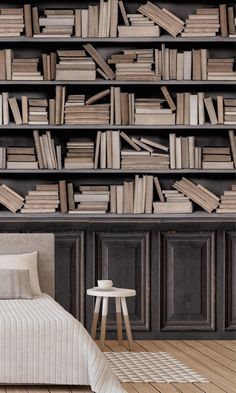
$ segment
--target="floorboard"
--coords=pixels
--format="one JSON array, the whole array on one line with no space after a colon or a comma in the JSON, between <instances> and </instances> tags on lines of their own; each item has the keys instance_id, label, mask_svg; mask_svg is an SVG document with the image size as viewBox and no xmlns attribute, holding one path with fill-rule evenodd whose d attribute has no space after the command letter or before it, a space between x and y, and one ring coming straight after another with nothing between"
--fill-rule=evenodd
<instances>
[{"instance_id":1,"label":"floorboard","mask_svg":"<svg viewBox=\"0 0 236 393\"><path fill-rule=\"evenodd\" d=\"M123 384L124 389L129 393L225 393L235 393L236 379L236 342L232 341L218 340L195 341L191 340L178 341L174 340L162 341L149 341L142 340L134 342L133 351L138 352L142 352L146 351L153 352L165 351L176 357L176 358L208 379L211 383L196 383L192 384L188 383L174 383L170 384L164 383L144 383L140 384L134 383L127 383ZM85 386L77 387L51 386L47 387L41 386L0 386L0 393L92 393L91 389ZM122 346L118 346L117 341L106 340L105 351L113 351L117 352L128 351L128 344L125 340Z\"/></svg>"}]
</instances>

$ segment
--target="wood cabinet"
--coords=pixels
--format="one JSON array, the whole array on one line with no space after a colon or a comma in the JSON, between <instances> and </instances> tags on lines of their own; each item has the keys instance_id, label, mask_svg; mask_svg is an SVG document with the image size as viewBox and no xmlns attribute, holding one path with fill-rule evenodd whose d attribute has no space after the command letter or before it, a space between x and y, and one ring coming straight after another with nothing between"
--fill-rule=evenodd
<instances>
[{"instance_id":1,"label":"wood cabinet","mask_svg":"<svg viewBox=\"0 0 236 393\"><path fill-rule=\"evenodd\" d=\"M236 241L235 222L231 219L221 221L218 217L212 216L209 220L199 219L192 222L180 218L144 219L131 218L121 221L118 217L113 219L85 218L49 220L40 218L32 220L25 216L13 222L11 218L0 220L0 232L51 232L56 234L56 300L84 324L90 331L93 306L93 298L86 296L86 289L95 285L98 278L109 278L114 281L114 285L137 289L137 297L130 299L128 305L134 338L141 339L235 339L236 323ZM114 338L116 333L114 307L112 300L109 305L108 338Z\"/></svg>"}]
</instances>

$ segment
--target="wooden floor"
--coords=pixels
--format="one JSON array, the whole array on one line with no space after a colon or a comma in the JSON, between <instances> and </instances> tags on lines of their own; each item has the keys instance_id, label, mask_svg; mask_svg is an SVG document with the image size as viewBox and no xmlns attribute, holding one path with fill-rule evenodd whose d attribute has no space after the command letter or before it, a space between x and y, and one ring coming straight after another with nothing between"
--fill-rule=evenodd
<instances>
[{"instance_id":1,"label":"wooden floor","mask_svg":"<svg viewBox=\"0 0 236 393\"><path fill-rule=\"evenodd\" d=\"M134 351L146 351L155 352L164 351L173 355L188 366L208 379L211 383L197 383L191 384L187 383L183 384L177 383L167 384L163 383L143 384L122 384L128 393L184 393L200 393L204 392L209 393L236 393L236 341L207 341L136 341ZM31 387L27 386L23 387L9 387L0 387L0 393L61 393L65 392L78 393L91 393L90 389L86 387L74 388L76 387ZM105 351L128 351L126 342L123 347L118 347L116 341L107 341Z\"/></svg>"}]
</instances>

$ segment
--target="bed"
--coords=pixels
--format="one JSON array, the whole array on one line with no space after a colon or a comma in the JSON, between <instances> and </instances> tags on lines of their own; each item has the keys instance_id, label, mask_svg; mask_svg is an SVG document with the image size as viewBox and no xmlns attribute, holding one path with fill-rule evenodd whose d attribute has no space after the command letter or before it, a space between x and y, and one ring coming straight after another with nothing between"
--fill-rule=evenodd
<instances>
[{"instance_id":1,"label":"bed","mask_svg":"<svg viewBox=\"0 0 236 393\"><path fill-rule=\"evenodd\" d=\"M0 300L0 384L45 384L68 385L90 385L93 391L97 393L125 393L118 381L107 364L103 355L81 323L61 307L54 299L54 234L0 234L0 255L13 254L20 254L28 252L38 251L38 266L39 280L43 294L35 297L31 300L20 299L6 300Z\"/></svg>"}]
</instances>

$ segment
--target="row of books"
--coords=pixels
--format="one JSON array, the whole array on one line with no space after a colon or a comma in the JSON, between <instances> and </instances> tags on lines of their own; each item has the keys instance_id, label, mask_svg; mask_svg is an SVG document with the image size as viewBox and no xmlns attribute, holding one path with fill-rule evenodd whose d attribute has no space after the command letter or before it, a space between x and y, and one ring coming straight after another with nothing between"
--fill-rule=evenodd
<instances>
[{"instance_id":1,"label":"row of books","mask_svg":"<svg viewBox=\"0 0 236 393\"><path fill-rule=\"evenodd\" d=\"M236 124L236 99L219 96L214 99L202 92L192 94L188 92L184 93L176 93L176 99L173 98L168 90L165 86L161 87L161 92L164 98L142 98L136 97L134 93L122 92L120 87L112 87L95 94L88 98L83 94L72 94L66 95L66 87L62 86L56 86L56 97L48 99L46 98L31 98L25 95L20 97L21 106L15 96L10 97L8 92L3 92L0 96L0 125L8 125L10 122L10 111L12 114L12 118L17 125L25 124L34 125L59 125L66 124L70 125L81 124L140 125L205 125L208 119L212 125L221 124L232 125ZM98 103L101 99L103 103Z\"/></svg>"},{"instance_id":2,"label":"row of books","mask_svg":"<svg viewBox=\"0 0 236 393\"><path fill-rule=\"evenodd\" d=\"M15 214L19 210L23 213L54 213L59 209L61 213L80 214L103 214L107 213L118 214L146 214L193 213L194 203L209 213L215 211L218 213L233 213L236 209L236 184L232 185L229 191L224 191L224 194L219 197L213 193L207 188L200 184L196 184L188 179L184 178L174 183L172 189L162 189L158 177L150 175L135 175L134 180L125 180L122 184L96 185L80 185L76 192L73 183L68 183L64 180L60 180L59 183L51 184L37 184L35 190L30 190L25 197L23 197L4 184L0 186L0 203Z\"/></svg>"},{"instance_id":3,"label":"row of books","mask_svg":"<svg viewBox=\"0 0 236 393\"><path fill-rule=\"evenodd\" d=\"M6 49L0 50L0 80L96 80L97 76L107 79L126 80L217 80L234 80L236 73L234 70L234 58L210 58L207 49L196 49L181 51L171 48L167 48L163 43L160 49L126 49L119 53L115 53L106 61L92 45L83 46L91 52L89 57L84 49L78 50L69 49L67 50L58 50L49 54L43 53L41 57L41 63L39 57L34 57L14 58L12 49ZM115 74L111 67L115 67Z\"/></svg>"},{"instance_id":4,"label":"row of books","mask_svg":"<svg viewBox=\"0 0 236 393\"><path fill-rule=\"evenodd\" d=\"M195 136L182 137L172 133L169 134L169 146L157 142L154 138L128 136L125 132L107 130L103 132L97 131L96 138L70 138L66 145L66 155L64 159L64 169L106 169L141 170L146 169L157 170L180 169L231 169L236 168L236 137L233 130L229 130L229 142L228 146L196 146L195 140ZM33 133L35 147L0 147L0 169L62 169L63 165L62 150L62 145L56 145L50 131L46 131L40 135L38 130L34 130Z\"/></svg>"},{"instance_id":5,"label":"row of books","mask_svg":"<svg viewBox=\"0 0 236 393\"><path fill-rule=\"evenodd\" d=\"M225 37L235 37L235 13L233 7L222 3L219 7L203 8L197 8L196 13L188 15L185 21L181 19L168 9L159 7L155 4L148 1L146 4L142 4L134 13L127 13L125 6L122 0L100 0L99 5L90 5L86 8L66 9L44 9L42 17L39 13L38 7L30 4L26 4L22 7L0 8L0 16L1 24L0 35L4 37L18 37L23 33L27 37L70 37L73 35L77 37L88 38L97 37L101 38L110 37L150 37L159 37L161 29L175 37L179 34L183 37L211 37L219 34Z\"/></svg>"}]
</instances>

